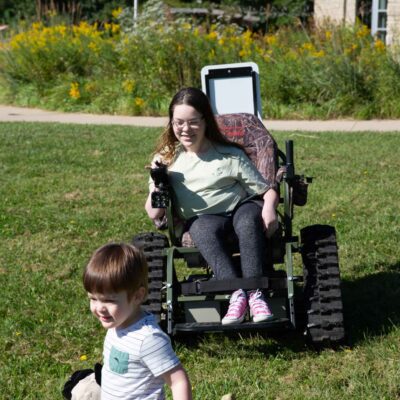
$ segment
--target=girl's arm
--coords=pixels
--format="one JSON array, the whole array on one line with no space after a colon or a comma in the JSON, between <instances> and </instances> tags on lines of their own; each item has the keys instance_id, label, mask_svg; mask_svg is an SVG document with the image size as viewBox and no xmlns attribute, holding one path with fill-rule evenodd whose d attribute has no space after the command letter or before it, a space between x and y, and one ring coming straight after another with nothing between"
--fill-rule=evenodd
<instances>
[{"instance_id":1,"label":"girl's arm","mask_svg":"<svg viewBox=\"0 0 400 400\"><path fill-rule=\"evenodd\" d=\"M187 374L182 365L179 365L171 370L163 374L162 377L167 385L171 388L172 394L174 400L192 400L191 386Z\"/></svg>"},{"instance_id":2,"label":"girl's arm","mask_svg":"<svg viewBox=\"0 0 400 400\"><path fill-rule=\"evenodd\" d=\"M278 193L273 189L269 189L263 196L264 203L262 211L262 218L264 222L265 227L267 231L267 237L271 237L278 227L278 220L276 210L276 206L277 208L279 202L279 198Z\"/></svg>"},{"instance_id":3,"label":"girl's arm","mask_svg":"<svg viewBox=\"0 0 400 400\"><path fill-rule=\"evenodd\" d=\"M243 153L243 155L240 159L238 175L240 178L240 182L247 192L251 194L260 193L265 189L266 181L248 157L248 156ZM278 219L276 209L279 203L279 196L276 190L270 187L263 195L264 202L262 212L262 217L266 231L267 237L271 237L278 228Z\"/></svg>"}]
</instances>

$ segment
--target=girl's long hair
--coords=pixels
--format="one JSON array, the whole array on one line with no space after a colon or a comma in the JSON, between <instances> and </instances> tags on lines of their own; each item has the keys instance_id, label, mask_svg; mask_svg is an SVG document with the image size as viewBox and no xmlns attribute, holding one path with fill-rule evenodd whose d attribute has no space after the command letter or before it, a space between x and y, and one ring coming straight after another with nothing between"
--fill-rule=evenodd
<instances>
[{"instance_id":1,"label":"girl's long hair","mask_svg":"<svg viewBox=\"0 0 400 400\"><path fill-rule=\"evenodd\" d=\"M205 137L212 143L228 146L234 146L243 149L241 145L230 141L221 133L213 113L208 97L200 90L196 88L188 87L180 90L173 98L169 106L169 121L167 126L162 134L156 147L155 153L160 155L164 163L169 164L171 163L175 156L177 148L178 140L174 134L172 122L174 110L177 105L188 105L192 107L201 114L205 121L206 126Z\"/></svg>"}]
</instances>

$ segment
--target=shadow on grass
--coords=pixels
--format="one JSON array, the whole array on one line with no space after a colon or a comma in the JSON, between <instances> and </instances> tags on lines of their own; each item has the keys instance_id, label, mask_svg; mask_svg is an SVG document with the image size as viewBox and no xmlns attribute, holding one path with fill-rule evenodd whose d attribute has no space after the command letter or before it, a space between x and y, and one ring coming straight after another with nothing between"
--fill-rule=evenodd
<instances>
[{"instance_id":1,"label":"shadow on grass","mask_svg":"<svg viewBox=\"0 0 400 400\"><path fill-rule=\"evenodd\" d=\"M353 346L367 339L387 333L393 326L400 325L400 310L399 306L400 292L400 263L396 263L385 267L385 271L374 273L358 279L342 281L342 294L344 311L344 315L349 345Z\"/></svg>"},{"instance_id":2,"label":"shadow on grass","mask_svg":"<svg viewBox=\"0 0 400 400\"><path fill-rule=\"evenodd\" d=\"M299 354L310 350L301 334L294 331L275 331L273 332L264 330L264 331L243 332L239 333L235 332L193 334L186 336L180 336L177 342L184 345L187 349L201 349L208 357L223 358L229 353L233 357L253 358L261 355L268 358L283 354Z\"/></svg>"}]
</instances>

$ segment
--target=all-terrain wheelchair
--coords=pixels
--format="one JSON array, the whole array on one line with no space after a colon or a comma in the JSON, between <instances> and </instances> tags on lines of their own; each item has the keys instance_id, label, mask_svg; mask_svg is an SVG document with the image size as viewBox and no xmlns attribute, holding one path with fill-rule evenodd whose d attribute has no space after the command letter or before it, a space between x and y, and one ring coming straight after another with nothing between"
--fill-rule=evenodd
<instances>
[{"instance_id":1,"label":"all-terrain wheelchair","mask_svg":"<svg viewBox=\"0 0 400 400\"><path fill-rule=\"evenodd\" d=\"M215 116L221 130L230 140L240 142L257 168L268 181L275 183L280 194L280 204L278 208L279 228L272 238L265 240L268 257L263 278L222 280L213 279L212 269L207 264L193 243L188 233L182 230L183 225L174 210L173 193L169 193L166 171L152 170L152 176L161 193L161 201L168 199L167 212L168 236L158 232L140 233L133 238L133 244L143 249L149 266L149 295L145 308L156 315L162 328L171 336L184 332L198 332L271 329L301 329L310 342L318 346L335 345L341 343L345 337L338 256L335 228L327 225L313 225L300 229L300 236L294 235L292 224L295 206L304 206L307 201L307 189L311 179L295 173L294 144L291 140L286 141L285 151L278 149L277 144L256 114L244 113L231 113ZM240 288L247 290L262 288L275 318L262 323L254 323L247 319L240 324L222 325L221 320L227 309L229 301L229 294ZM301 253L304 274L295 275L293 258L295 253ZM179 279L176 266L183 263L190 269L195 268L195 272ZM234 254L236 260L240 263L240 254ZM236 250L232 239L232 252Z\"/></svg>"}]
</instances>

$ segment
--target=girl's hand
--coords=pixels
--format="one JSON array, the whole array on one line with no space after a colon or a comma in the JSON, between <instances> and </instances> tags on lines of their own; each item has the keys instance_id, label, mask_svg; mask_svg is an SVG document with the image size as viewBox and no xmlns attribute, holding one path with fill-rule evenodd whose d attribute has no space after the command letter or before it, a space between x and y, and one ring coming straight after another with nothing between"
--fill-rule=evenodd
<instances>
[{"instance_id":1,"label":"girl's hand","mask_svg":"<svg viewBox=\"0 0 400 400\"><path fill-rule=\"evenodd\" d=\"M279 198L278 194L275 190L271 189L265 193L263 197L264 203L262 211L262 217L264 224L265 228L267 232L266 236L269 238L273 235L278 228L279 225L276 210L276 208L279 202Z\"/></svg>"},{"instance_id":2,"label":"girl's hand","mask_svg":"<svg viewBox=\"0 0 400 400\"><path fill-rule=\"evenodd\" d=\"M264 205L262 212L262 217L266 231L266 236L269 238L273 235L278 228L278 220L276 211L274 207L265 207Z\"/></svg>"},{"instance_id":3,"label":"girl's hand","mask_svg":"<svg viewBox=\"0 0 400 400\"><path fill-rule=\"evenodd\" d=\"M156 155L155 155L151 163L151 168L155 168L159 167L159 164L163 164L164 163L162 157L158 154Z\"/></svg>"}]
</instances>

